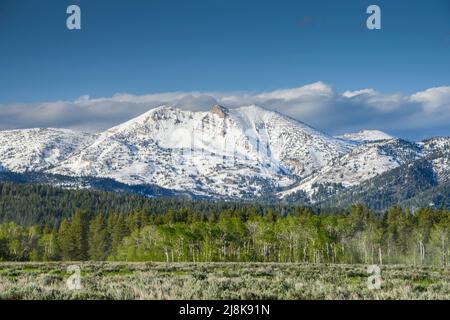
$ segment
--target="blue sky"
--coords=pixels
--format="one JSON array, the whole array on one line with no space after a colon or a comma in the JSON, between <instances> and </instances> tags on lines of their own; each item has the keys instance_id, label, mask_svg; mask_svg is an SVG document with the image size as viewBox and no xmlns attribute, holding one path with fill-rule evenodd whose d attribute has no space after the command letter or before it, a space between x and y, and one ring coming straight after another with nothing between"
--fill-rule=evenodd
<instances>
[{"instance_id":1,"label":"blue sky","mask_svg":"<svg viewBox=\"0 0 450 320\"><path fill-rule=\"evenodd\" d=\"M450 0L411 1L353 0L278 1L272 0L130 0L126 1L82 0L0 0L0 103L5 106L62 100L73 101L86 94L92 98L112 96L117 93L140 95L159 92L191 91L212 92L263 92L286 88L295 88L319 81L331 86L336 93L371 88L386 94L400 94L408 96L430 88L450 85ZM66 9L69 4L79 4L82 11L82 31L70 31L65 28ZM366 28L366 7L371 4L378 4L382 10L382 30L372 32Z\"/></svg>"}]
</instances>

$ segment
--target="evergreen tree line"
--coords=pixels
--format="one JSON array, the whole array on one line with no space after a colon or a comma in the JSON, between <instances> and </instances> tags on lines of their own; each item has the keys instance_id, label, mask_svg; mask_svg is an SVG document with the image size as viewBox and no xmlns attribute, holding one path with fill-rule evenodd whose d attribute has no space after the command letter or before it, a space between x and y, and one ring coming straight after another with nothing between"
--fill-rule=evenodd
<instances>
[{"instance_id":1,"label":"evergreen tree line","mask_svg":"<svg viewBox=\"0 0 450 320\"><path fill-rule=\"evenodd\" d=\"M76 190L58 188L46 185L26 184L21 184L10 182L0 182L0 223L13 221L23 226L40 225L59 226L64 218L71 218L76 210L82 210L99 213L106 215L113 212L126 214L134 210L141 210L148 214L164 215L169 209L178 210L188 207L205 215L209 215L226 210L243 210L256 209L259 214L264 215L270 210L278 211L285 215L294 211L296 206L283 204L255 202L210 201L176 197L163 197L153 198L122 192L108 192L97 190L84 189Z\"/></svg>"},{"instance_id":2,"label":"evergreen tree line","mask_svg":"<svg viewBox=\"0 0 450 320\"><path fill-rule=\"evenodd\" d=\"M14 222L0 223L0 261L73 261L96 260L191 262L229 261L252 262L339 263L394 264L429 265L448 267L450 263L450 212L443 210L421 209L413 213L398 207L393 207L379 215L359 204L340 214L316 214L311 209L299 207L286 215L274 210L269 210L264 214L259 214L257 208L228 209L207 215L191 208L169 209L163 214L151 214L141 209L134 210L127 214L122 213L104 214L78 210L72 218L64 218L58 226L22 226Z\"/></svg>"}]
</instances>

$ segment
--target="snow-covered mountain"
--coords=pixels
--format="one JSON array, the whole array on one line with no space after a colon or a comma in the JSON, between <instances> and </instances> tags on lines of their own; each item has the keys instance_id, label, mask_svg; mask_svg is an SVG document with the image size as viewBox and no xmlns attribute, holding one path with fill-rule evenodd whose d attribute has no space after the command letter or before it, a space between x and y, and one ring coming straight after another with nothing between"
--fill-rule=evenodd
<instances>
[{"instance_id":1,"label":"snow-covered mountain","mask_svg":"<svg viewBox=\"0 0 450 320\"><path fill-rule=\"evenodd\" d=\"M76 152L49 172L66 175L107 177L131 184L149 183L177 190L188 190L201 195L216 195L230 197L251 197L258 196L282 186L287 186L319 169L350 150L351 144L324 134L304 124L275 112L255 106L228 109L216 105L208 112L192 112L170 107L159 107L125 123L104 132L91 145Z\"/></svg>"},{"instance_id":2,"label":"snow-covered mountain","mask_svg":"<svg viewBox=\"0 0 450 320\"><path fill-rule=\"evenodd\" d=\"M273 111L252 105L233 109L215 106L209 111L195 112L164 106L152 109L138 117L96 135L61 129L33 129L0 131L0 171L31 172L77 177L108 178L133 186L150 185L201 196L224 198L254 199L258 197L276 197L288 200L293 194L302 193L313 203L318 199L318 194L333 194L351 188L417 159L426 159L432 163L433 172L441 182L450 181L450 138L435 138L418 143L398 139L380 131L370 130L333 137L298 121Z\"/></svg>"}]
</instances>

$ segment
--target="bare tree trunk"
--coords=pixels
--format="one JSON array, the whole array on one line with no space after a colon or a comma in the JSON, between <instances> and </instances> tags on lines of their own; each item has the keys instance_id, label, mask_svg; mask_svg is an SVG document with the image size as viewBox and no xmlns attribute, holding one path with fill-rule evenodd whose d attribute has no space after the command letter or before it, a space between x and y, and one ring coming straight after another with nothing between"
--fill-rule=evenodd
<instances>
[{"instance_id":1,"label":"bare tree trunk","mask_svg":"<svg viewBox=\"0 0 450 320\"><path fill-rule=\"evenodd\" d=\"M166 262L169 263L169 253L167 248L164 248L164 250L166 258Z\"/></svg>"},{"instance_id":2,"label":"bare tree trunk","mask_svg":"<svg viewBox=\"0 0 450 320\"><path fill-rule=\"evenodd\" d=\"M422 265L425 259L425 248L423 243L421 239L419 242L420 253L421 263Z\"/></svg>"},{"instance_id":3,"label":"bare tree trunk","mask_svg":"<svg viewBox=\"0 0 450 320\"><path fill-rule=\"evenodd\" d=\"M371 264L373 264L374 258L374 247L375 246L371 245L371 260L370 258Z\"/></svg>"},{"instance_id":4,"label":"bare tree trunk","mask_svg":"<svg viewBox=\"0 0 450 320\"><path fill-rule=\"evenodd\" d=\"M441 245L442 261L442 268L445 268L446 264L445 247L445 241L443 233L441 236Z\"/></svg>"},{"instance_id":5,"label":"bare tree trunk","mask_svg":"<svg viewBox=\"0 0 450 320\"><path fill-rule=\"evenodd\" d=\"M305 264L307 256L306 251L306 244L303 249L303 261Z\"/></svg>"}]
</instances>

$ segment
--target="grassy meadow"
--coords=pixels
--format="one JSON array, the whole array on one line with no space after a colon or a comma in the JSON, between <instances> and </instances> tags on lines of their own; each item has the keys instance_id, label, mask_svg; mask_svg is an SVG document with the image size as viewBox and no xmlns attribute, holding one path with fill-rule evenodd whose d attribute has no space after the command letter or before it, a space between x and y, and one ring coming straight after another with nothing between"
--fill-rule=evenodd
<instances>
[{"instance_id":1,"label":"grassy meadow","mask_svg":"<svg viewBox=\"0 0 450 320\"><path fill-rule=\"evenodd\" d=\"M418 267L399 265L381 266L381 289L369 289L367 265L268 263L142 263L96 262L65 263L61 262L39 263L25 263L3 262L0 266L0 299L197 299L376 299L450 299L450 270L436 267ZM68 271L68 267L75 264L80 267L81 289L69 289L67 282L72 273Z\"/></svg>"}]
</instances>

